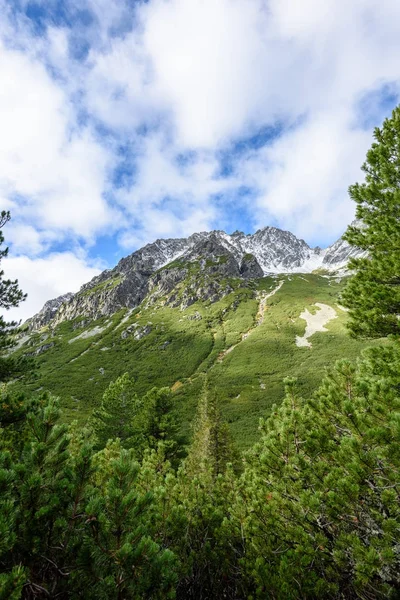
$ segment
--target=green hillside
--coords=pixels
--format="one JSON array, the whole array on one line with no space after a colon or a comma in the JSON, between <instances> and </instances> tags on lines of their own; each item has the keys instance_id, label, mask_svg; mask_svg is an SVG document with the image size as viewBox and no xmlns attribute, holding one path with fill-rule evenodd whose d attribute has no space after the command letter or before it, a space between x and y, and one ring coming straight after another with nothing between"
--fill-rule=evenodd
<instances>
[{"instance_id":1,"label":"green hillside","mask_svg":"<svg viewBox=\"0 0 400 600\"><path fill-rule=\"evenodd\" d=\"M15 385L31 391L47 389L60 397L63 417L67 421L76 420L84 422L99 403L102 395L109 383L126 371L134 378L137 391L142 393L154 386L170 386L174 392L175 408L184 434L189 438L190 426L205 377L210 390L217 390L222 413L229 424L239 446L248 447L254 442L259 418L266 415L274 403L280 403L283 397L283 379L287 376L297 376L301 392L311 393L320 383L327 365L332 365L337 358L356 358L365 344L350 338L346 332L346 312L338 304L343 282L333 277L297 274L263 278L242 287L243 283L231 281L235 291L216 303L198 302L183 311L161 305L162 301L146 308L146 301L134 311L121 310L111 317L88 323L84 320L66 321L57 326L54 331L44 329L36 333L18 350L18 354L35 354L35 372ZM334 309L336 317L327 323L325 332L315 333L310 340L312 347L296 347L295 338L304 334L306 323L300 316L304 309L316 313L315 303L322 303Z\"/></svg>"}]
</instances>

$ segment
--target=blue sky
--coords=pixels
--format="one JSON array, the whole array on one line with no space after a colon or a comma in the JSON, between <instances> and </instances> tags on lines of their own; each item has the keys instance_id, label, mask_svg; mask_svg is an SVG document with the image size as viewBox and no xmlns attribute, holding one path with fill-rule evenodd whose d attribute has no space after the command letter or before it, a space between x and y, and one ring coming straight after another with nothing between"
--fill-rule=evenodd
<instances>
[{"instance_id":1,"label":"blue sky","mask_svg":"<svg viewBox=\"0 0 400 600\"><path fill-rule=\"evenodd\" d=\"M237 229L250 233L268 224L288 229L312 245L327 246L339 237L355 213L346 191L350 184L362 178L360 167L372 139L372 131L400 100L400 5L397 0L353 0L352 4L342 0L178 0L0 0L0 205L13 213L5 232L11 255L5 263L7 275L17 277L30 299L12 316L25 318L40 308L45 300L69 291L76 291L82 283L142 245L160 237L178 237L216 228L231 232Z\"/></svg>"}]
</instances>

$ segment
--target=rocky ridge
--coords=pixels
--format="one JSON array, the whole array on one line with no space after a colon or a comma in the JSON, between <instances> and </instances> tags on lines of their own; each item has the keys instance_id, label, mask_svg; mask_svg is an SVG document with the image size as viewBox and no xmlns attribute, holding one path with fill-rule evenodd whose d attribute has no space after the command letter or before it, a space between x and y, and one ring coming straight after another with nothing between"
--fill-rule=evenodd
<instances>
[{"instance_id":1,"label":"rocky ridge","mask_svg":"<svg viewBox=\"0 0 400 600\"><path fill-rule=\"evenodd\" d=\"M29 320L29 330L38 330L52 320L61 306L66 305L71 301L74 296L74 293L67 293L56 298L48 301L45 303L41 310L30 319Z\"/></svg>"},{"instance_id":2,"label":"rocky ridge","mask_svg":"<svg viewBox=\"0 0 400 600\"><path fill-rule=\"evenodd\" d=\"M362 254L341 239L326 249L310 248L307 243L289 232L272 227L266 227L251 235L237 231L230 235L222 231L196 233L187 238L156 240L123 259L112 269L103 272L81 287L78 293L65 295L50 301L28 323L30 331L36 331L47 325L54 327L63 321L84 317L91 320L110 315L123 308L135 308L144 301L149 305L160 302L183 310L199 299L214 302L232 291L231 280L241 280L245 286L248 280L259 278L269 274L298 273L309 273L317 269L325 269L334 272L345 267L350 257Z\"/></svg>"}]
</instances>

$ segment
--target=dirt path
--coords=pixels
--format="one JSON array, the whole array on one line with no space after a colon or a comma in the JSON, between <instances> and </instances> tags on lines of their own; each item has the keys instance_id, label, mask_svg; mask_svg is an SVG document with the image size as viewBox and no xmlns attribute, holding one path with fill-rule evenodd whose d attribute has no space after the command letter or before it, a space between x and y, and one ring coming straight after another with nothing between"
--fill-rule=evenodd
<instances>
[{"instance_id":1,"label":"dirt path","mask_svg":"<svg viewBox=\"0 0 400 600\"><path fill-rule=\"evenodd\" d=\"M256 319L256 327L262 324L264 320L264 315L266 311L267 307L266 304L267 300L278 292L281 288L285 280L281 280L276 288L267 294L262 296L261 300L260 301L259 308ZM251 331L255 329L254 327Z\"/></svg>"},{"instance_id":2,"label":"dirt path","mask_svg":"<svg viewBox=\"0 0 400 600\"><path fill-rule=\"evenodd\" d=\"M317 303L315 304L319 309L316 314L312 314L306 309L300 314L300 318L306 320L306 328L303 336L296 336L295 344L299 347L312 347L312 344L308 340L315 332L324 332L328 330L324 326L331 320L337 318L337 312L331 307L321 303Z\"/></svg>"},{"instance_id":3,"label":"dirt path","mask_svg":"<svg viewBox=\"0 0 400 600\"><path fill-rule=\"evenodd\" d=\"M259 293L259 298L260 298L258 311L256 317L255 325L246 332L242 334L240 342L231 346L220 354L218 357L217 362L222 362L226 356L234 350L240 343L246 339L263 323L266 310L267 310L267 300L278 292L281 288L285 280L281 280L275 289L268 293Z\"/></svg>"}]
</instances>

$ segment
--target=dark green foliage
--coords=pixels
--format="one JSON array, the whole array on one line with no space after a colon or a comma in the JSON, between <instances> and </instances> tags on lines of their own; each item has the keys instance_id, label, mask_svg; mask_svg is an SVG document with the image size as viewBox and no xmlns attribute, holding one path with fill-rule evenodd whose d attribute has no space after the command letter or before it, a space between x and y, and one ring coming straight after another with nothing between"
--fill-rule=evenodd
<instances>
[{"instance_id":1,"label":"dark green foliage","mask_svg":"<svg viewBox=\"0 0 400 600\"><path fill-rule=\"evenodd\" d=\"M194 424L193 441L186 459L176 474L169 473L164 479L163 492L164 519L163 530L174 552L179 556L181 568L177 594L178 599L239 598L244 592L241 579L238 559L242 552L241 540L235 536L227 521L233 499L236 492L236 478L232 464L238 465L238 456L226 425L221 416L215 394L208 389L208 379L204 378L203 389L200 397Z\"/></svg>"},{"instance_id":2,"label":"dark green foliage","mask_svg":"<svg viewBox=\"0 0 400 600\"><path fill-rule=\"evenodd\" d=\"M26 416L29 411L30 405L31 404L22 393L15 394L5 385L0 386L0 427L3 432L9 433L11 427L16 428L21 424L25 423ZM9 428L9 429L3 431L3 428Z\"/></svg>"},{"instance_id":3,"label":"dark green foliage","mask_svg":"<svg viewBox=\"0 0 400 600\"><path fill-rule=\"evenodd\" d=\"M5 382L11 380L24 374L33 368L33 361L27 357L19 357L15 358L11 356L0 356L0 382ZM8 331L11 332L10 328Z\"/></svg>"},{"instance_id":4,"label":"dark green foliage","mask_svg":"<svg viewBox=\"0 0 400 600\"><path fill-rule=\"evenodd\" d=\"M0 573L0 600L20 600L23 588L26 581L26 575L25 571L22 567L18 566L13 568L10 573Z\"/></svg>"},{"instance_id":5,"label":"dark green foliage","mask_svg":"<svg viewBox=\"0 0 400 600\"><path fill-rule=\"evenodd\" d=\"M122 450L119 456L109 464L109 478L103 487L94 489L90 500L86 507L87 520L85 525L90 532L84 540L84 557L85 567L79 577L79 585L84 598L96 600L122 599L137 600L144 598L166 598L174 596L173 591L176 578L174 571L176 559L171 551L161 550L158 544L151 539L146 528L146 515L152 503L152 496L150 492L142 495L135 484L140 466L134 462L132 452Z\"/></svg>"},{"instance_id":6,"label":"dark green foliage","mask_svg":"<svg viewBox=\"0 0 400 600\"><path fill-rule=\"evenodd\" d=\"M262 425L262 439L245 458L244 473L238 478L232 463L238 463L219 411L218 401L204 376L191 449L176 472L168 462L170 422L164 420L170 410L169 394L164 390L151 390L138 404L136 416L148 438L147 448L139 445L147 439L137 437L139 448L124 449L121 439L109 440L103 450L94 454L88 431L57 424L59 411L55 400L44 396L32 402L3 391L0 478L0 587L0 598L80 598L90 600L164 598L203 600L222 598L237 600L248 597L287 599L355 599L396 598L400 590L398 543L400 526L400 374L400 346L396 343L368 350L356 366L342 360L310 401L298 396L294 379L286 380L287 398ZM121 383L132 386L127 377Z\"/></svg>"},{"instance_id":7,"label":"dark green foliage","mask_svg":"<svg viewBox=\"0 0 400 600\"><path fill-rule=\"evenodd\" d=\"M142 458L144 450L155 448L160 441L165 441L164 447L168 449L168 456L173 455L176 449L177 429L175 417L172 413L172 396L169 388L153 388L140 398L136 393L133 380L126 373L111 383L105 392L99 408L94 411L91 423L97 438L99 448L104 447L109 439L119 439L125 448L134 448L136 458Z\"/></svg>"},{"instance_id":8,"label":"dark green foliage","mask_svg":"<svg viewBox=\"0 0 400 600\"><path fill-rule=\"evenodd\" d=\"M381 129L376 128L374 134L375 141L367 154L366 161L362 167L365 174L365 183L352 185L349 189L350 196L357 204L356 216L363 222L348 228L344 238L351 244L366 251L369 256L351 260L350 267L355 273L343 295L343 303L350 308L351 321L349 327L353 335L365 337L380 337L392 334L398 336L400 332L400 321L398 317L400 313L400 107L396 107L391 118L385 120Z\"/></svg>"},{"instance_id":9,"label":"dark green foliage","mask_svg":"<svg viewBox=\"0 0 400 600\"><path fill-rule=\"evenodd\" d=\"M205 375L202 391L197 409L197 413L193 425L194 431L192 443L185 464L185 469L188 474L193 474L208 473L213 479L219 475L225 473L227 465L238 462L238 454L233 444L227 423L223 419L218 406L218 401L215 389L210 391L208 387L208 380Z\"/></svg>"},{"instance_id":10,"label":"dark green foliage","mask_svg":"<svg viewBox=\"0 0 400 600\"><path fill-rule=\"evenodd\" d=\"M170 487L172 480L168 481L167 492L170 496L171 513L166 525L171 547L178 556L181 564L177 595L178 599L208 600L214 598L245 598L246 594L238 559L244 554L242 540L230 523L230 511L236 492L236 478L231 468L227 469L224 474L214 478L211 472L204 471L196 475L183 468L177 475L174 487Z\"/></svg>"},{"instance_id":11,"label":"dark green foliage","mask_svg":"<svg viewBox=\"0 0 400 600\"><path fill-rule=\"evenodd\" d=\"M246 542L245 570L256 583L259 596L281 599L314 598L395 598L400 589L398 544L400 523L400 448L399 444L400 404L399 384L400 348L396 346L371 349L357 367L343 360L324 382L314 399L307 402L298 397L293 380L287 381L287 395L285 401L262 426L262 439L249 456L235 510L238 525L243 529Z\"/></svg>"},{"instance_id":12,"label":"dark green foliage","mask_svg":"<svg viewBox=\"0 0 400 600\"><path fill-rule=\"evenodd\" d=\"M68 448L69 442L66 425L56 425L59 413L55 399L49 398L37 403L35 409L27 415L21 443L14 446L9 450L2 450L2 488L0 511L2 524L7 528L9 539L8 547L2 548L0 559L1 570L8 572L20 564L24 567L25 576L23 598L46 597L46 592L51 595L64 590L71 561L77 549L76 529L81 525L81 519L76 518L82 503L83 478L86 484L90 471L90 457L86 448L82 448L81 455L73 459L69 455Z\"/></svg>"},{"instance_id":13,"label":"dark green foliage","mask_svg":"<svg viewBox=\"0 0 400 600\"><path fill-rule=\"evenodd\" d=\"M2 356L13 344L12 338L10 336L15 330L17 323L13 321L7 322L4 317L0 315L0 382L9 380L19 373L24 371L29 365L26 359L15 359ZM22 301L27 297L19 288L17 280L4 279L4 271L0 269L0 310L7 310L18 305ZM0 216L0 248L4 242L4 237L1 229L10 219L10 213L6 211L1 211ZM8 255L8 247L4 249L0 249L0 261Z\"/></svg>"},{"instance_id":14,"label":"dark green foliage","mask_svg":"<svg viewBox=\"0 0 400 600\"><path fill-rule=\"evenodd\" d=\"M174 569L175 559L171 551L166 550L153 541L147 531L146 525L152 501L152 494L142 494L134 487L139 467L130 454L122 450L109 465L111 474L106 479L95 477L95 463L93 449L84 430L74 439L65 424L58 424L59 409L53 397L43 398L27 406L23 425L20 413L15 409L18 419L9 420L8 425L1 430L0 449L0 598L27 599L36 598L129 599L169 597L175 580ZM8 444L13 435L8 430L18 425L21 435L14 438L15 444ZM8 403L15 407L18 401Z\"/></svg>"},{"instance_id":15,"label":"dark green foliage","mask_svg":"<svg viewBox=\"0 0 400 600\"><path fill-rule=\"evenodd\" d=\"M217 476L202 462L195 472L193 464L184 463L175 473L164 459L162 444L157 450L145 455L140 476L140 483L144 491L152 491L155 495L151 524L153 535L156 540L168 545L179 558L178 581L176 591L178 599L203 600L217 598L244 598L245 594L238 560L243 551L241 540L229 525L229 513L236 490L236 477L228 464L223 474Z\"/></svg>"},{"instance_id":16,"label":"dark green foliage","mask_svg":"<svg viewBox=\"0 0 400 600\"><path fill-rule=\"evenodd\" d=\"M173 406L173 400L170 388L153 388L141 398L140 408L135 417L133 422L134 432L131 441L137 455L142 457L145 450L157 448L158 444L163 441L164 452L167 458L172 458L178 450L176 442L180 439L177 432L176 415L172 412Z\"/></svg>"},{"instance_id":17,"label":"dark green foliage","mask_svg":"<svg viewBox=\"0 0 400 600\"><path fill-rule=\"evenodd\" d=\"M99 408L95 410L93 415L92 424L98 440L99 447L104 447L108 439L112 439L119 438L125 445L129 446L131 437L135 432L133 424L138 411L140 407L140 402L134 388L134 383L126 372L114 382L111 382L104 394Z\"/></svg>"}]
</instances>

